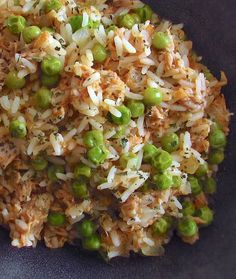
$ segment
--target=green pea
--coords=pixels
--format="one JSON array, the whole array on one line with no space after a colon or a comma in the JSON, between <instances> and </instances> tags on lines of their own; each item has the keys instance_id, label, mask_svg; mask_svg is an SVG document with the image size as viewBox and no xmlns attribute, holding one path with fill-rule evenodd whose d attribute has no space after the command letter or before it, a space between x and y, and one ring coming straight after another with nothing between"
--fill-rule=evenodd
<instances>
[{"instance_id":1,"label":"green pea","mask_svg":"<svg viewBox=\"0 0 236 279\"><path fill-rule=\"evenodd\" d=\"M116 132L116 134L111 138L117 139L122 138L125 134L126 130L126 126L125 125L121 125L117 127Z\"/></svg>"},{"instance_id":2,"label":"green pea","mask_svg":"<svg viewBox=\"0 0 236 279\"><path fill-rule=\"evenodd\" d=\"M47 168L48 164L47 160L45 160L42 156L38 156L32 160L31 164L34 169L34 170L38 171L42 171Z\"/></svg>"},{"instance_id":3,"label":"green pea","mask_svg":"<svg viewBox=\"0 0 236 279\"><path fill-rule=\"evenodd\" d=\"M8 73L5 80L5 84L8 89L13 89L11 90L18 89L22 89L25 85L26 81L24 77L19 79L18 74L16 71L12 71Z\"/></svg>"},{"instance_id":4,"label":"green pea","mask_svg":"<svg viewBox=\"0 0 236 279\"><path fill-rule=\"evenodd\" d=\"M179 188L182 184L182 178L179 176L174 176L172 177L173 183L173 187L175 188Z\"/></svg>"},{"instance_id":5,"label":"green pea","mask_svg":"<svg viewBox=\"0 0 236 279\"><path fill-rule=\"evenodd\" d=\"M222 126L217 122L213 122L211 126L211 131L214 131L215 129L222 130Z\"/></svg>"},{"instance_id":6,"label":"green pea","mask_svg":"<svg viewBox=\"0 0 236 279\"><path fill-rule=\"evenodd\" d=\"M171 44L171 40L168 34L167 34L163 32L156 32L153 37L152 42L153 46L158 49L161 50L165 49Z\"/></svg>"},{"instance_id":7,"label":"green pea","mask_svg":"<svg viewBox=\"0 0 236 279\"><path fill-rule=\"evenodd\" d=\"M217 165L223 162L224 158L224 151L219 149L220 150L212 150L209 155L208 159L208 163L212 165Z\"/></svg>"},{"instance_id":8,"label":"green pea","mask_svg":"<svg viewBox=\"0 0 236 279\"><path fill-rule=\"evenodd\" d=\"M123 27L129 29L130 29L136 24L136 20L138 20L130 14L124 14L126 15L119 16L117 22L118 20L118 25L119 27Z\"/></svg>"},{"instance_id":9,"label":"green pea","mask_svg":"<svg viewBox=\"0 0 236 279\"><path fill-rule=\"evenodd\" d=\"M143 158L144 162L149 163L151 162L154 156L160 153L160 149L158 149L155 145L151 144L145 144L143 148Z\"/></svg>"},{"instance_id":10,"label":"green pea","mask_svg":"<svg viewBox=\"0 0 236 279\"><path fill-rule=\"evenodd\" d=\"M175 133L169 133L165 135L161 138L161 144L163 149L168 152L170 153L176 151L179 147L179 138L177 134Z\"/></svg>"},{"instance_id":11,"label":"green pea","mask_svg":"<svg viewBox=\"0 0 236 279\"><path fill-rule=\"evenodd\" d=\"M83 16L81 15L74 15L76 16L72 16L69 20L69 24L71 25L72 29L72 31L73 33L82 28Z\"/></svg>"},{"instance_id":12,"label":"green pea","mask_svg":"<svg viewBox=\"0 0 236 279\"><path fill-rule=\"evenodd\" d=\"M48 170L48 179L52 182L56 182L58 181L57 174L60 173L64 173L64 167L60 165L53 165L49 167Z\"/></svg>"},{"instance_id":13,"label":"green pea","mask_svg":"<svg viewBox=\"0 0 236 279\"><path fill-rule=\"evenodd\" d=\"M214 76L213 75L210 71L211 70L207 69L203 71L205 78L209 81L210 81L214 80Z\"/></svg>"},{"instance_id":14,"label":"green pea","mask_svg":"<svg viewBox=\"0 0 236 279\"><path fill-rule=\"evenodd\" d=\"M136 11L134 12L138 14L140 18L142 23L144 23L148 20L151 20L153 13L152 9L149 7L151 6L145 5L144 6L135 10Z\"/></svg>"},{"instance_id":15,"label":"green pea","mask_svg":"<svg viewBox=\"0 0 236 279\"><path fill-rule=\"evenodd\" d=\"M217 185L215 180L211 177L207 177L204 181L203 184L203 188L205 193L208 194L214 194L216 191Z\"/></svg>"},{"instance_id":16,"label":"green pea","mask_svg":"<svg viewBox=\"0 0 236 279\"><path fill-rule=\"evenodd\" d=\"M195 171L195 176L199 178L200 178L207 174L208 170L208 166L207 163L203 163L205 164L200 164L196 172Z\"/></svg>"},{"instance_id":17,"label":"green pea","mask_svg":"<svg viewBox=\"0 0 236 279\"><path fill-rule=\"evenodd\" d=\"M85 220L81 222L77 225L77 230L80 236L81 235L83 237L88 237L92 236L95 230L95 226L93 222L89 220Z\"/></svg>"},{"instance_id":18,"label":"green pea","mask_svg":"<svg viewBox=\"0 0 236 279\"><path fill-rule=\"evenodd\" d=\"M89 197L89 193L86 183L81 180L80 180L73 182L72 187L73 192L75 196L76 197L81 199L85 199Z\"/></svg>"},{"instance_id":19,"label":"green pea","mask_svg":"<svg viewBox=\"0 0 236 279\"><path fill-rule=\"evenodd\" d=\"M195 212L195 208L194 204L191 201L185 200L184 201L182 204L182 208L183 206L182 212L184 216L193 216Z\"/></svg>"},{"instance_id":20,"label":"green pea","mask_svg":"<svg viewBox=\"0 0 236 279\"><path fill-rule=\"evenodd\" d=\"M145 110L145 107L143 103L139 101L130 101L127 105L128 109L129 108L131 112L131 117L133 118L137 118L143 115Z\"/></svg>"},{"instance_id":21,"label":"green pea","mask_svg":"<svg viewBox=\"0 0 236 279\"><path fill-rule=\"evenodd\" d=\"M156 183L156 187L160 190L166 190L170 188L172 186L173 182L172 177L168 172L163 172L165 173L158 174L153 177L154 182Z\"/></svg>"},{"instance_id":22,"label":"green pea","mask_svg":"<svg viewBox=\"0 0 236 279\"><path fill-rule=\"evenodd\" d=\"M152 229L155 234L162 235L166 234L170 228L170 224L166 218L161 218L155 222L152 226Z\"/></svg>"},{"instance_id":23,"label":"green pea","mask_svg":"<svg viewBox=\"0 0 236 279\"><path fill-rule=\"evenodd\" d=\"M115 31L118 27L115 25L110 25L106 30L107 34L111 31Z\"/></svg>"},{"instance_id":24,"label":"green pea","mask_svg":"<svg viewBox=\"0 0 236 279\"><path fill-rule=\"evenodd\" d=\"M191 186L192 194L195 196L201 193L202 189L197 178L193 176L189 176L188 179L189 182Z\"/></svg>"},{"instance_id":25,"label":"green pea","mask_svg":"<svg viewBox=\"0 0 236 279\"><path fill-rule=\"evenodd\" d=\"M160 153L158 153L153 157L152 162L153 166L157 169L161 171L165 170L171 166L173 160L171 155L167 152L163 150L161 150Z\"/></svg>"},{"instance_id":26,"label":"green pea","mask_svg":"<svg viewBox=\"0 0 236 279\"><path fill-rule=\"evenodd\" d=\"M50 88L56 87L59 82L60 78L60 75L49 76L42 73L41 78L41 82L43 86Z\"/></svg>"},{"instance_id":27,"label":"green pea","mask_svg":"<svg viewBox=\"0 0 236 279\"><path fill-rule=\"evenodd\" d=\"M107 59L108 55L106 48L102 45L98 43L96 43L92 49L93 57L95 62L101 63L105 61Z\"/></svg>"},{"instance_id":28,"label":"green pea","mask_svg":"<svg viewBox=\"0 0 236 279\"><path fill-rule=\"evenodd\" d=\"M22 33L22 36L25 43L28 44L32 42L34 40L40 35L41 31L39 27L35 26L28 26L30 27L25 27Z\"/></svg>"},{"instance_id":29,"label":"green pea","mask_svg":"<svg viewBox=\"0 0 236 279\"><path fill-rule=\"evenodd\" d=\"M8 16L7 23L7 27L10 31L11 33L16 34L20 34L26 26L27 23L24 17L20 16L10 16L9 18Z\"/></svg>"},{"instance_id":30,"label":"green pea","mask_svg":"<svg viewBox=\"0 0 236 279\"><path fill-rule=\"evenodd\" d=\"M97 130L94 130L90 131L86 132L86 133L83 138L84 145L88 148L91 148L99 145L103 145L104 143L103 133L101 131Z\"/></svg>"},{"instance_id":31,"label":"green pea","mask_svg":"<svg viewBox=\"0 0 236 279\"><path fill-rule=\"evenodd\" d=\"M55 10L57 12L61 9L62 5L61 1L59 0L48 0L45 5L45 12L48 13L53 10Z\"/></svg>"},{"instance_id":32,"label":"green pea","mask_svg":"<svg viewBox=\"0 0 236 279\"><path fill-rule=\"evenodd\" d=\"M93 164L98 165L102 164L104 162L108 155L108 153L107 149L103 146L96 146L92 148L88 151L89 152L87 154L88 158Z\"/></svg>"},{"instance_id":33,"label":"green pea","mask_svg":"<svg viewBox=\"0 0 236 279\"><path fill-rule=\"evenodd\" d=\"M60 74L63 68L63 66L60 60L57 58L53 56L49 55L47 55L43 60L41 64L41 69L44 74L50 76L54 76Z\"/></svg>"},{"instance_id":34,"label":"green pea","mask_svg":"<svg viewBox=\"0 0 236 279\"><path fill-rule=\"evenodd\" d=\"M179 220L177 227L177 231L180 236L185 237L191 237L195 236L198 232L198 227L195 221L190 217L186 217L184 218Z\"/></svg>"},{"instance_id":35,"label":"green pea","mask_svg":"<svg viewBox=\"0 0 236 279\"><path fill-rule=\"evenodd\" d=\"M130 160L134 161L134 165L136 166L138 162L138 158L134 153L128 152L130 153L126 153L122 155L121 156L119 160L119 161L121 168L126 169L128 164Z\"/></svg>"},{"instance_id":36,"label":"green pea","mask_svg":"<svg viewBox=\"0 0 236 279\"><path fill-rule=\"evenodd\" d=\"M130 15L133 17L135 24L140 24L141 23L141 19L139 15L136 13L131 13Z\"/></svg>"},{"instance_id":37,"label":"green pea","mask_svg":"<svg viewBox=\"0 0 236 279\"><path fill-rule=\"evenodd\" d=\"M101 246L101 242L99 236L95 234L91 236L84 239L83 238L82 244L83 248L87 250L94 251L99 250Z\"/></svg>"},{"instance_id":38,"label":"green pea","mask_svg":"<svg viewBox=\"0 0 236 279\"><path fill-rule=\"evenodd\" d=\"M54 34L55 32L55 30L53 28L49 27L44 27L40 30L43 32L47 32L51 34Z\"/></svg>"},{"instance_id":39,"label":"green pea","mask_svg":"<svg viewBox=\"0 0 236 279\"><path fill-rule=\"evenodd\" d=\"M144 92L144 97L143 101L146 106L153 106L160 105L161 101L162 103L163 96L162 92L157 88L148 87Z\"/></svg>"},{"instance_id":40,"label":"green pea","mask_svg":"<svg viewBox=\"0 0 236 279\"><path fill-rule=\"evenodd\" d=\"M226 137L223 131L219 129L215 129L210 133L209 138L210 146L213 148L221 148L225 146L226 144Z\"/></svg>"},{"instance_id":41,"label":"green pea","mask_svg":"<svg viewBox=\"0 0 236 279\"><path fill-rule=\"evenodd\" d=\"M17 138L21 138L21 139L26 137L27 133L27 130L25 122L23 122L19 120L15 120L11 121L9 128L10 133L12 137Z\"/></svg>"},{"instance_id":42,"label":"green pea","mask_svg":"<svg viewBox=\"0 0 236 279\"><path fill-rule=\"evenodd\" d=\"M100 22L98 19L97 21L89 20L88 27L91 29L96 29L100 26Z\"/></svg>"},{"instance_id":43,"label":"green pea","mask_svg":"<svg viewBox=\"0 0 236 279\"><path fill-rule=\"evenodd\" d=\"M117 117L112 114L111 117L112 121L116 124L121 125L128 125L131 119L131 114L130 110L126 106L122 105L116 108L118 109L116 110L120 111L121 115L121 117Z\"/></svg>"},{"instance_id":44,"label":"green pea","mask_svg":"<svg viewBox=\"0 0 236 279\"><path fill-rule=\"evenodd\" d=\"M49 108L51 103L52 97L52 92L48 89L46 88L42 88L40 89L36 92L34 96L37 107L39 107L41 109L45 109Z\"/></svg>"},{"instance_id":45,"label":"green pea","mask_svg":"<svg viewBox=\"0 0 236 279\"><path fill-rule=\"evenodd\" d=\"M83 164L80 164L76 166L74 170L74 176L77 180L78 179L82 176L89 178L90 178L92 173L91 174L91 169L90 167Z\"/></svg>"},{"instance_id":46,"label":"green pea","mask_svg":"<svg viewBox=\"0 0 236 279\"><path fill-rule=\"evenodd\" d=\"M209 207L205 206L201 208L196 211L196 216L200 218L204 223L203 227L204 226L207 226L211 224L213 221L213 212Z\"/></svg>"},{"instance_id":47,"label":"green pea","mask_svg":"<svg viewBox=\"0 0 236 279\"><path fill-rule=\"evenodd\" d=\"M48 223L52 226L59 227L64 225L66 221L66 217L65 214L58 212L50 212L48 216Z\"/></svg>"}]
</instances>

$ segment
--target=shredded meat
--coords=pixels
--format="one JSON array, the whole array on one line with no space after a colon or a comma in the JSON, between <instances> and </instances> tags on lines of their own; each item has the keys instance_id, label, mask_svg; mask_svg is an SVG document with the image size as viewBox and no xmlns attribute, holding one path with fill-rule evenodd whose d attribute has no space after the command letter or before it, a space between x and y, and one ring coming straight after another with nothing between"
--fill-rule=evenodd
<instances>
[{"instance_id":1,"label":"shredded meat","mask_svg":"<svg viewBox=\"0 0 236 279\"><path fill-rule=\"evenodd\" d=\"M225 133L228 134L229 132L229 128L230 114L227 108L226 109L226 104L224 94L223 96L222 94L218 96L209 107L207 110L208 114L217 122L219 123Z\"/></svg>"},{"instance_id":2,"label":"shredded meat","mask_svg":"<svg viewBox=\"0 0 236 279\"><path fill-rule=\"evenodd\" d=\"M15 146L11 141L4 139L0 139L0 166L4 169L18 156L19 152Z\"/></svg>"}]
</instances>

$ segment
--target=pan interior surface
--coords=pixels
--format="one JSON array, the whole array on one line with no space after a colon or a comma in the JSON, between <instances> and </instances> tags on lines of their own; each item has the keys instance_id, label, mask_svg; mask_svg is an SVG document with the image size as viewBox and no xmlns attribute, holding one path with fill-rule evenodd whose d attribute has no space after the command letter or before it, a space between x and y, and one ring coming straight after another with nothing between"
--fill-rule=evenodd
<instances>
[{"instance_id":1,"label":"pan interior surface","mask_svg":"<svg viewBox=\"0 0 236 279\"><path fill-rule=\"evenodd\" d=\"M201 239L193 246L189 246L174 238L166 248L165 256L157 258L145 258L136 256L129 259L116 259L107 265L100 258L82 253L75 248L67 246L62 249L50 250L41 245L36 249L26 249L18 250L10 246L10 242L6 231L0 230L0 262L1 278L95 278L157 278L174 279L197 278L235 278L236 267L235 263L236 259L236 242L235 238L236 224L235 220L236 214L235 200L236 192L235 182L236 178L236 150L234 146L236 142L236 135L234 131L236 127L236 120L233 115L231 122L231 133L229 138L225 161L218 174L218 191L215 197L215 220L213 225L201 231ZM203 57L203 61L218 77L222 68L225 72L230 82L224 91L230 111L236 113L236 61L236 4L235 0L225 0L222 6L222 1L212 0L207 1L163 0L145 1L161 16L177 23L183 22L189 38L193 41L195 50Z\"/></svg>"}]
</instances>

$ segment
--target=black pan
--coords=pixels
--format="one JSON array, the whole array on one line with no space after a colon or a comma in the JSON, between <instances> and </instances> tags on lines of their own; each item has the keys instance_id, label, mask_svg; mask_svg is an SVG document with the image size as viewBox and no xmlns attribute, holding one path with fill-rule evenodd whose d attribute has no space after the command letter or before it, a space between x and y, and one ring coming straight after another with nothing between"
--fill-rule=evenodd
<instances>
[{"instance_id":1,"label":"black pan","mask_svg":"<svg viewBox=\"0 0 236 279\"><path fill-rule=\"evenodd\" d=\"M0 231L0 279L22 278L41 279L100 278L104 279L113 278L128 278L137 279L141 278L188 279L232 279L236 278L236 132L236 118L233 116L231 124L231 133L227 150L225 163L221 166L218 178L218 192L215 198L215 221L213 225L201 231L201 237L195 246L189 246L174 238L166 248L166 254L158 258L145 258L133 256L129 259L115 259L109 265L95 256L83 254L74 247L67 247L57 250L50 250L41 245L36 249L25 249L19 250L12 248L6 231ZM185 23L187 34L194 42L195 50L204 57L204 62L218 76L220 69L224 69L229 79L229 85L224 90L231 112L236 112L236 0L153 0L148 2L158 14L175 22L181 22Z\"/></svg>"}]
</instances>

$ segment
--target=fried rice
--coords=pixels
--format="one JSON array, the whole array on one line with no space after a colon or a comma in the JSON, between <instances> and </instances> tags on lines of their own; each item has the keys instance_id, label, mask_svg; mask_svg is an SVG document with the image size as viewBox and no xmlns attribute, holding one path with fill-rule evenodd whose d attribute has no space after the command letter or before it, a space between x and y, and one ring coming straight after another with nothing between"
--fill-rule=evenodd
<instances>
[{"instance_id":1,"label":"fried rice","mask_svg":"<svg viewBox=\"0 0 236 279\"><path fill-rule=\"evenodd\" d=\"M129 28L119 25L120 18L144 8L144 4L139 1L119 0L109 1L97 0L91 1L61 0L59 9L45 9L45 5L52 1L38 0L0 1L0 220L0 224L9 230L13 246L20 247L36 246L38 241L43 240L48 248L62 247L65 243L80 244L88 240L78 228L84 220L90 220L94 226L94 233L99 241L98 250L109 259L118 256L128 256L131 251L148 256L157 256L163 254L163 245L169 241L176 230L183 241L193 244L199 237L199 229L189 236L182 234L178 227L180 221L190 219L200 228L207 223L203 216L194 213L186 217L183 204L190 201L196 212L209 206L209 192L205 186L206 181L215 177L218 167L209 158L215 149L211 146L210 137L216 125L227 137L230 117L221 88L228 83L223 71L219 80L213 76L192 48L192 43L185 35L182 24L174 24L154 14ZM172 160L165 172L172 178L172 186L162 189L154 177L164 173L154 167L153 159L145 160L145 146L151 145L163 152L162 138L171 133L177 135L179 140L178 148L170 153ZM42 61L49 55L57 58L63 66L58 83L51 90L52 96L49 107L43 110L36 107L34 96L42 86ZM162 101L157 105L145 106L145 112L137 117L132 117L126 126L118 125L112 119L122 119L120 107L132 101L140 103L144 102L144 93L147 88L158 89L162 95ZM22 34L12 34L6 23L11 15L23 16L29 25L40 26L41 34L28 44L24 42ZM88 131L98 131L103 135L105 158L97 165L90 155L84 139ZM5 83L10 71L16 71L18 77L26 80L25 87L17 89L9 89ZM27 134L21 138L14 137L10 128L13 120L18 120L26 126ZM169 44L160 50L153 45L153 37L158 31L168 36ZM191 179L203 164L208 166L206 173L198 179L200 191L194 194ZM106 59L101 63L95 61L93 50L97 43L108 51ZM35 170L32 163L39 155L47 161L47 168L41 171ZM92 171L88 178L75 175L75 167L82 164ZM79 196L72 184L82 180L88 192L86 197ZM82 26L74 32L69 18L76 15L82 16ZM56 212L60 213L64 220L60 225L50 222L49 215ZM49 169L53 166L60 166L61 171L56 173L56 179L50 179ZM171 219L169 227L161 233L158 224ZM53 32L43 31L43 27L53 28ZM131 152L127 158L125 167L122 158ZM178 177L178 186L174 181L173 177Z\"/></svg>"}]
</instances>

